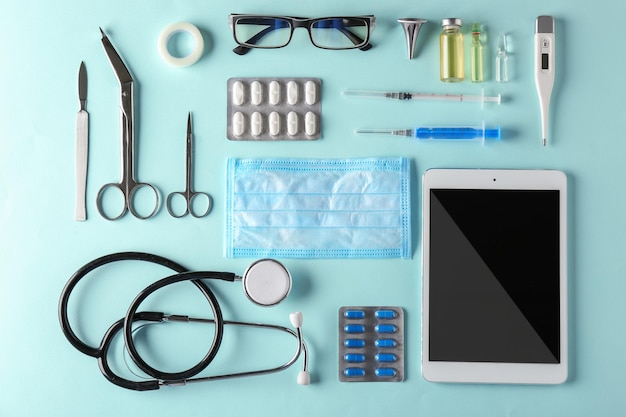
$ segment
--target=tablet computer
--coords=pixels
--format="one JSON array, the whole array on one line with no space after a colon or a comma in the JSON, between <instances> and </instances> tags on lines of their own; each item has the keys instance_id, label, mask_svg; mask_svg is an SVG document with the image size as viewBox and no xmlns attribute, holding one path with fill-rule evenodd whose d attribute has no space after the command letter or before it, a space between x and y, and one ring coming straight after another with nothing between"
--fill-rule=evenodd
<instances>
[{"instance_id":1,"label":"tablet computer","mask_svg":"<svg viewBox=\"0 0 626 417\"><path fill-rule=\"evenodd\" d=\"M426 380L440 382L556 384L566 381L568 372L567 327L567 181L564 173L553 170L430 169L423 175L423 200L422 373Z\"/></svg>"}]
</instances>

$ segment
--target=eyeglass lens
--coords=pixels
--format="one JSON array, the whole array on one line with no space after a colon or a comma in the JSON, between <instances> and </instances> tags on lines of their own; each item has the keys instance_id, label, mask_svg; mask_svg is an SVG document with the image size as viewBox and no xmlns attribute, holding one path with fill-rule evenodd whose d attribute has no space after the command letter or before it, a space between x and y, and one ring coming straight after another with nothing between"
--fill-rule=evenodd
<instances>
[{"instance_id":1,"label":"eyeglass lens","mask_svg":"<svg viewBox=\"0 0 626 417\"><path fill-rule=\"evenodd\" d=\"M281 18L263 17L248 17L237 19L234 29L235 38L238 43L253 47L266 48L273 48L282 47L288 44L291 36L291 25L289 21Z\"/></svg>"},{"instance_id":2,"label":"eyeglass lens","mask_svg":"<svg viewBox=\"0 0 626 417\"><path fill-rule=\"evenodd\" d=\"M336 49L344 49L357 48L363 45L368 37L368 24L364 19L352 18L331 18L314 21L310 28L311 40L315 45L323 48Z\"/></svg>"},{"instance_id":3,"label":"eyeglass lens","mask_svg":"<svg viewBox=\"0 0 626 417\"><path fill-rule=\"evenodd\" d=\"M368 37L369 24L365 19L357 18L326 18L312 21L308 26L311 39L314 45L322 48L335 49L348 49L361 47L365 44ZM263 48L279 48L288 44L293 30L291 20L275 17L260 17L243 17L236 20L234 30L236 41L241 44L252 47Z\"/></svg>"}]
</instances>

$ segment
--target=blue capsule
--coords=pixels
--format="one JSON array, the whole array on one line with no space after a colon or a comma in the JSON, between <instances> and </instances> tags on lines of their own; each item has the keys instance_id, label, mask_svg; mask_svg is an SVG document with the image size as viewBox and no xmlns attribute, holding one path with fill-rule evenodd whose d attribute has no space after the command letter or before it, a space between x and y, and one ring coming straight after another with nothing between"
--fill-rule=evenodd
<instances>
[{"instance_id":1,"label":"blue capsule","mask_svg":"<svg viewBox=\"0 0 626 417\"><path fill-rule=\"evenodd\" d=\"M346 310L344 313L344 317L348 318L349 319L361 319L365 318L365 312L361 310Z\"/></svg>"},{"instance_id":2,"label":"blue capsule","mask_svg":"<svg viewBox=\"0 0 626 417\"><path fill-rule=\"evenodd\" d=\"M393 339L377 339L375 342L375 346L379 348L392 348L396 346L397 344L395 340Z\"/></svg>"},{"instance_id":3,"label":"blue capsule","mask_svg":"<svg viewBox=\"0 0 626 417\"><path fill-rule=\"evenodd\" d=\"M375 313L375 317L379 319L393 319L397 317L397 313L393 310L377 310Z\"/></svg>"},{"instance_id":4,"label":"blue capsule","mask_svg":"<svg viewBox=\"0 0 626 417\"><path fill-rule=\"evenodd\" d=\"M352 378L353 377L364 377L365 375L365 370L362 368L345 368L343 372L344 376Z\"/></svg>"},{"instance_id":5,"label":"blue capsule","mask_svg":"<svg viewBox=\"0 0 626 417\"><path fill-rule=\"evenodd\" d=\"M346 339L344 342L344 346L348 348L361 348L365 347L366 343L365 340L361 339Z\"/></svg>"},{"instance_id":6,"label":"blue capsule","mask_svg":"<svg viewBox=\"0 0 626 417\"><path fill-rule=\"evenodd\" d=\"M346 362L353 363L361 363L365 361L365 356L366 355L362 354L349 353L344 355L344 359Z\"/></svg>"},{"instance_id":7,"label":"blue capsule","mask_svg":"<svg viewBox=\"0 0 626 417\"><path fill-rule=\"evenodd\" d=\"M349 324L344 327L344 331L347 333L364 333L365 331L365 327L364 325L356 324Z\"/></svg>"},{"instance_id":8,"label":"blue capsule","mask_svg":"<svg viewBox=\"0 0 626 417\"><path fill-rule=\"evenodd\" d=\"M395 354L389 353L379 353L375 355L375 360L378 362L395 362L397 361L397 357Z\"/></svg>"},{"instance_id":9,"label":"blue capsule","mask_svg":"<svg viewBox=\"0 0 626 417\"><path fill-rule=\"evenodd\" d=\"M379 368L375 370L375 375L378 377L394 377L397 375L397 371L395 369L391 368Z\"/></svg>"},{"instance_id":10,"label":"blue capsule","mask_svg":"<svg viewBox=\"0 0 626 417\"><path fill-rule=\"evenodd\" d=\"M378 333L394 333L397 331L397 327L395 325L387 324L378 324L380 325L376 325L375 330Z\"/></svg>"}]
</instances>

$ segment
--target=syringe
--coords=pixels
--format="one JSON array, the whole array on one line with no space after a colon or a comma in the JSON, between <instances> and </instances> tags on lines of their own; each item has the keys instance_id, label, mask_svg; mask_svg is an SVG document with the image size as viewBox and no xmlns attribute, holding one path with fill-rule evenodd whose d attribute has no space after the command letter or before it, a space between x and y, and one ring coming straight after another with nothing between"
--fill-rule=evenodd
<instances>
[{"instance_id":1,"label":"syringe","mask_svg":"<svg viewBox=\"0 0 626 417\"><path fill-rule=\"evenodd\" d=\"M429 93L407 92L380 91L362 90L344 90L341 94L348 96L361 97L384 98L403 100L439 101L468 102L480 102L482 106L486 102L501 103L501 95L493 96L484 96L484 89L481 89L481 95L451 94L441 94Z\"/></svg>"},{"instance_id":2,"label":"syringe","mask_svg":"<svg viewBox=\"0 0 626 417\"><path fill-rule=\"evenodd\" d=\"M493 139L499 142L501 133L500 125L494 128L485 128L484 121L482 126L474 127L419 127L412 129L358 129L355 133L362 134L387 134L397 136L413 137L419 140L443 140L474 141L484 143L485 139Z\"/></svg>"}]
</instances>

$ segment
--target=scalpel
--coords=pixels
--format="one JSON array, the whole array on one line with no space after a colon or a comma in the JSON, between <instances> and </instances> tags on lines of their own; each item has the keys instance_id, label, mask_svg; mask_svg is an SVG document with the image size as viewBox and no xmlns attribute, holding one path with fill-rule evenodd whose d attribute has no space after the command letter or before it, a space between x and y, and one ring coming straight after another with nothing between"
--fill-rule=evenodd
<instances>
[{"instance_id":1,"label":"scalpel","mask_svg":"<svg viewBox=\"0 0 626 417\"><path fill-rule=\"evenodd\" d=\"M87 88L87 76L85 64L81 62L79 73L79 80L78 85L80 109L77 114L76 137L76 193L75 220L80 221L86 220L86 186L87 174L88 156L89 116L86 110Z\"/></svg>"}]
</instances>

